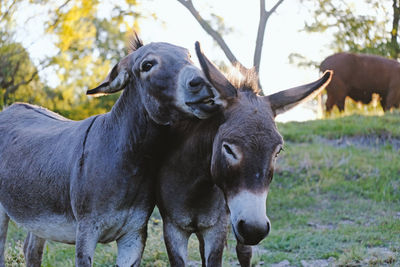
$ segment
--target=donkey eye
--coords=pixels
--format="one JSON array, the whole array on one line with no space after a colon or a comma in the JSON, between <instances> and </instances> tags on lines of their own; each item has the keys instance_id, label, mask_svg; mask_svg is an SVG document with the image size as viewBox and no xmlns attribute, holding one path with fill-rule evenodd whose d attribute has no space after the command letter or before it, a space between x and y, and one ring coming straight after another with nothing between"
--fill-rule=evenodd
<instances>
[{"instance_id":1,"label":"donkey eye","mask_svg":"<svg viewBox=\"0 0 400 267\"><path fill-rule=\"evenodd\" d=\"M154 66L155 62L154 60L148 61L150 60L148 60L144 61L141 65L141 72L147 72Z\"/></svg>"},{"instance_id":2,"label":"donkey eye","mask_svg":"<svg viewBox=\"0 0 400 267\"><path fill-rule=\"evenodd\" d=\"M235 159L237 159L237 156L236 155L229 146L230 145L224 144L223 147L225 149L226 153L230 155Z\"/></svg>"},{"instance_id":3,"label":"donkey eye","mask_svg":"<svg viewBox=\"0 0 400 267\"><path fill-rule=\"evenodd\" d=\"M222 152L225 158L230 166L234 166L238 165L241 161L243 156L240 146L230 143L224 141L223 143L222 141Z\"/></svg>"}]
</instances>

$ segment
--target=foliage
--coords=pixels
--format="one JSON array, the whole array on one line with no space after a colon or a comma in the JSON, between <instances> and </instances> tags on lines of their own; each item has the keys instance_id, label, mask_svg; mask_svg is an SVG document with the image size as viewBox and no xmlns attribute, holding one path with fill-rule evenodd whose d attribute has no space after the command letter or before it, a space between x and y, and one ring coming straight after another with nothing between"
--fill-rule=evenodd
<instances>
[{"instance_id":1,"label":"foliage","mask_svg":"<svg viewBox=\"0 0 400 267\"><path fill-rule=\"evenodd\" d=\"M306 5L311 5L310 10L312 21L305 21L304 31L311 33L326 33L332 35L332 40L330 44L330 49L334 52L349 52L375 54L391 58L397 58L398 50L397 32L398 24L394 11L399 9L398 6L393 7L393 12L388 11L391 10L390 1L368 0L354 2L337 0L332 1L328 0L319 0L317 1L303 0ZM293 53L289 56L291 64L295 63L299 66L304 67L319 67L319 63L308 60L300 54ZM360 12L356 9L361 7L363 11ZM392 35L394 35L394 39L392 42ZM399 0L392 0L395 3Z\"/></svg>"},{"instance_id":2,"label":"foliage","mask_svg":"<svg viewBox=\"0 0 400 267\"><path fill-rule=\"evenodd\" d=\"M396 138L400 139L400 112L395 112L393 113L388 113L383 116L367 116L359 115L345 116L340 118L301 122L295 122L283 124L278 124L278 129L282 131L284 140L294 142L311 142L317 137L323 137L329 139L340 139L344 137L366 137L373 136L373 137L386 139L391 138Z\"/></svg>"},{"instance_id":3,"label":"foliage","mask_svg":"<svg viewBox=\"0 0 400 267\"><path fill-rule=\"evenodd\" d=\"M106 75L110 68L112 63L115 64L119 59L127 54L125 47L125 41L133 29L134 24L130 25L127 21L128 17L133 18L139 17L138 13L131 11L132 7L129 4L123 7L116 4L112 7L111 18L99 18L98 9L100 5L100 1L90 1L76 0L68 2L53 13L47 27L47 31L56 35L57 39L56 46L61 52L53 58L53 63L58 65L58 72L60 79L63 83L62 87L75 87L87 90L87 86L92 86Z\"/></svg>"},{"instance_id":4,"label":"foliage","mask_svg":"<svg viewBox=\"0 0 400 267\"><path fill-rule=\"evenodd\" d=\"M9 30L11 25L13 21L13 15L17 8L17 2L19 1L13 0L2 0L0 3L0 24L1 28L5 28Z\"/></svg>"},{"instance_id":5,"label":"foliage","mask_svg":"<svg viewBox=\"0 0 400 267\"><path fill-rule=\"evenodd\" d=\"M304 267L303 261L333 259L333 266L397 266L400 262L400 205L400 162L398 158L400 143L396 146L390 144L400 140L400 114L394 113L381 116L350 116L345 118L295 123L277 124L286 141L284 151L278 157L273 181L270 187L267 206L267 213L272 223L271 234L257 246L253 248L253 265L267 266L286 260L292 265ZM162 236L162 224L160 215L156 209L149 222L149 235L142 263L143 266L169 266ZM74 247L49 241L45 249L43 266L73 266L74 254ZM7 254L15 267L21 261L20 248L25 235L24 231L11 223L7 243ZM94 266L112 266L115 262L116 244L97 245ZM231 233L224 254L224 266L235 266L237 263L234 237ZM189 260L191 265L200 266L200 260L197 239L191 238L189 245ZM361 139L364 137L379 138L379 143L356 143L349 144L343 141L350 138ZM325 266L322 264L315 264L312 266Z\"/></svg>"},{"instance_id":6,"label":"foliage","mask_svg":"<svg viewBox=\"0 0 400 267\"><path fill-rule=\"evenodd\" d=\"M388 3L376 0L365 0L363 4L365 9L372 10L371 14L357 13L356 5L345 1L338 1L319 0L314 2L316 7L313 13L313 22L305 24L304 30L308 32L329 32L333 34L333 39L331 45L331 49L337 52L345 51L374 54L390 57L393 48L390 41L391 35L387 27L391 21L388 12ZM383 14L386 16L379 16Z\"/></svg>"},{"instance_id":7,"label":"foliage","mask_svg":"<svg viewBox=\"0 0 400 267\"><path fill-rule=\"evenodd\" d=\"M127 54L126 41L133 30L138 30L136 20L142 16L133 9L137 1L121 1L113 3L107 8L111 8L110 17L101 17L101 1L72 0L67 2L53 13L47 27L47 31L57 36L56 46L61 52L53 57L51 62L56 66L60 83L56 91L61 92L62 103L54 105L54 109L64 115L74 119L84 118L93 114L106 112L113 104L117 97L111 96L99 99L88 100L84 94L86 90L94 87L104 79L115 63Z\"/></svg>"},{"instance_id":8,"label":"foliage","mask_svg":"<svg viewBox=\"0 0 400 267\"><path fill-rule=\"evenodd\" d=\"M4 100L0 102L0 108L15 101L22 101L42 105L72 119L82 119L93 114L103 113L109 110L118 96L110 96L97 99L88 99L85 95L86 90L94 87L105 78L111 67L127 54L126 42L133 30L139 30L137 20L145 16L137 10L138 2L133 0L105 1L66 0L62 2L58 2L48 0L42 1L30 0L28 4L25 0L15 0L11 1L2 1L0 5L0 25L4 25L4 31L0 39L0 59L7 58L0 62L1 71L0 80L8 83L4 86L0 85L0 94ZM25 48L14 41L14 19L20 6L30 7L34 10L48 10L47 20L45 24L46 35L52 36L58 53L53 56L47 58L37 66L33 65ZM48 67L58 78L58 83L54 88L44 84L46 80L39 83L38 72ZM14 84L18 85L19 89L9 85L9 80L15 80ZM5 35L11 36L5 45ZM18 65L19 71L12 67ZM25 81L19 78L25 76Z\"/></svg>"},{"instance_id":9,"label":"foliage","mask_svg":"<svg viewBox=\"0 0 400 267\"><path fill-rule=\"evenodd\" d=\"M43 86L38 77L38 71L31 61L27 52L21 44L13 42L10 35L5 32L0 32L1 37L0 40L0 108L6 105L8 105L16 101L24 101L37 103L41 103L45 96L44 92L39 90Z\"/></svg>"}]
</instances>

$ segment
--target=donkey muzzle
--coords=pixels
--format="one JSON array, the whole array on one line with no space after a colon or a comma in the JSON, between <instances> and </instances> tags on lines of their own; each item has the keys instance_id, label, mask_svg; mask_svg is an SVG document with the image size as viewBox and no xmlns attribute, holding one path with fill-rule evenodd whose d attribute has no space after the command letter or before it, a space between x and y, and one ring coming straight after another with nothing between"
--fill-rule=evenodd
<instances>
[{"instance_id":1,"label":"donkey muzzle","mask_svg":"<svg viewBox=\"0 0 400 267\"><path fill-rule=\"evenodd\" d=\"M229 198L228 199L228 205L230 212L232 227L237 240L241 243L247 245L256 245L267 236L271 228L271 224L266 214L266 200L267 194L266 192L260 193L255 193L248 191L243 191Z\"/></svg>"},{"instance_id":2,"label":"donkey muzzle","mask_svg":"<svg viewBox=\"0 0 400 267\"><path fill-rule=\"evenodd\" d=\"M213 113L220 109L220 105L215 103L215 96L213 92L209 83L205 81L203 77L198 76L188 81L187 86L188 90L185 93L185 100L186 98L185 104L193 109L198 110L208 115Z\"/></svg>"}]
</instances>

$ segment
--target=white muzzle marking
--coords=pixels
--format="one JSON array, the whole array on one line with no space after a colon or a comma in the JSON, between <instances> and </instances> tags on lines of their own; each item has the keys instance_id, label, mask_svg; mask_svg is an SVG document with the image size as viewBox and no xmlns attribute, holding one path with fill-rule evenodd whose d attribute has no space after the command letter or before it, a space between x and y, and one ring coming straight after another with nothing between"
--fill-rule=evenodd
<instances>
[{"instance_id":1,"label":"white muzzle marking","mask_svg":"<svg viewBox=\"0 0 400 267\"><path fill-rule=\"evenodd\" d=\"M234 227L242 220L249 224L256 223L254 224L259 224L269 220L266 214L266 206L267 192L258 193L254 193L249 191L243 191L228 199L228 205L230 212L231 221Z\"/></svg>"}]
</instances>

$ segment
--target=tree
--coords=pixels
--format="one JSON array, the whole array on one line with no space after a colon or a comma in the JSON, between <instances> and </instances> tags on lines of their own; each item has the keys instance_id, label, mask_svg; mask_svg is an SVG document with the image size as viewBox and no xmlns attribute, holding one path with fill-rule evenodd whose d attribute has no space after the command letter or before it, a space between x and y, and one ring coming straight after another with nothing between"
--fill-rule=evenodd
<instances>
[{"instance_id":1,"label":"tree","mask_svg":"<svg viewBox=\"0 0 400 267\"><path fill-rule=\"evenodd\" d=\"M56 11L51 12L47 30L50 34L54 34L57 39L55 45L61 51L50 60L56 68L60 83L57 89L62 92L61 103L54 109L64 115L74 118L80 118L100 112L104 112L113 105L118 95L109 96L101 99L88 99L84 93L87 89L95 86L103 80L114 64L127 54L126 41L134 29L138 31L136 20L142 17L138 12L134 11L135 1L126 0L113 2L110 7L111 13L102 16L98 11L102 10L100 1L72 0L66 0ZM88 113L83 107L90 108Z\"/></svg>"},{"instance_id":2,"label":"tree","mask_svg":"<svg viewBox=\"0 0 400 267\"><path fill-rule=\"evenodd\" d=\"M125 47L126 42L133 29L138 30L137 20L144 16L136 10L137 2L133 0L107 1L65 0L61 2L48 0L6 0L0 2L0 27L14 39L14 18L18 13L18 9L25 4L42 7L39 10L48 10L48 19L44 26L46 30L46 34L54 37L54 45L59 51L55 56L51 56L35 67L30 60L25 48L20 45L7 46L8 51L13 48L13 54L20 55L19 62L15 55L13 59L14 65L9 65L3 60L0 65L8 65L10 70L2 68L3 81L9 81L16 76L11 73L11 66L18 67L29 63L34 69L32 77L27 72L24 80L20 81L14 85L30 85L34 79L38 79L38 73L43 69L50 67L58 77L59 83L55 88L44 87L35 89L47 96L45 106L71 118L80 119L99 112L106 112L114 103L118 95L114 95L98 99L88 99L84 93L89 88L94 86L104 79L110 69L120 59L127 54ZM12 92L17 92L17 87L4 84L5 92L4 97L8 98ZM3 55L1 59L10 58L12 54ZM35 104L43 104L43 100L39 103L35 100ZM4 40L3 35L0 35L0 40ZM6 51L6 45L2 50ZM24 101L31 100L20 99Z\"/></svg>"},{"instance_id":3,"label":"tree","mask_svg":"<svg viewBox=\"0 0 400 267\"><path fill-rule=\"evenodd\" d=\"M8 27L13 20L13 15L17 8L17 3L18 5L19 0L2 0L0 3L0 24L1 28L10 28Z\"/></svg>"},{"instance_id":4,"label":"tree","mask_svg":"<svg viewBox=\"0 0 400 267\"><path fill-rule=\"evenodd\" d=\"M392 24L391 39L390 46L391 56L394 60L395 59L399 58L400 50L400 48L398 40L398 32L400 16L400 5L399 0L393 0L393 6L392 4L393 10L393 17Z\"/></svg>"},{"instance_id":5,"label":"tree","mask_svg":"<svg viewBox=\"0 0 400 267\"><path fill-rule=\"evenodd\" d=\"M336 0L318 0L313 2L316 6L312 12L313 22L305 24L304 30L311 33L316 32L328 32L333 34L333 40L331 44L331 49L336 52L344 51L375 54L396 59L399 55L400 51L398 41L398 31L400 11L399 0L392 0L392 15L389 14L390 4L388 1L373 0L365 0L362 2L357 2L358 5L363 5L363 10L368 10L370 14L361 13L357 13L357 6L346 1ZM387 30L390 28L391 23L391 30Z\"/></svg>"},{"instance_id":6,"label":"tree","mask_svg":"<svg viewBox=\"0 0 400 267\"><path fill-rule=\"evenodd\" d=\"M17 8L18 0L5 0L0 3L0 84L0 111L4 106L16 101L21 101L28 99L32 100L34 99L38 100L33 88L37 87L40 83L38 77L38 70L31 61L27 52L21 44L14 41L13 21L13 15ZM32 84L32 87L28 87L27 84Z\"/></svg>"},{"instance_id":7,"label":"tree","mask_svg":"<svg viewBox=\"0 0 400 267\"><path fill-rule=\"evenodd\" d=\"M13 14L16 9L17 0L5 0L0 2L0 110L11 102L9 98L14 98L15 93L19 87L28 84L38 74L36 69L31 73L28 72L33 70L29 67L33 66L26 51L21 44L12 41L14 33L12 28L13 26ZM30 70L26 73L20 70L24 68ZM30 77L26 79L25 75L30 76Z\"/></svg>"},{"instance_id":8,"label":"tree","mask_svg":"<svg viewBox=\"0 0 400 267\"><path fill-rule=\"evenodd\" d=\"M188 9L193 16L198 22L201 26L217 43L224 53L228 59L233 65L237 66L240 71L244 74L251 68L246 68L235 56L223 38L223 34L231 31L225 27L221 20L219 16L212 14L212 17L214 17L216 22L214 26L213 26L211 21L205 20L194 6L192 0L178 0L184 7ZM253 60L253 67L257 75L259 73L262 50L264 39L264 35L267 22L270 17L282 3L285 0L278 0L275 4L270 10L266 10L265 0L260 0L260 17ZM261 90L261 87L260 81L258 77L258 84Z\"/></svg>"},{"instance_id":9,"label":"tree","mask_svg":"<svg viewBox=\"0 0 400 267\"><path fill-rule=\"evenodd\" d=\"M13 42L6 38L7 34L5 32L0 40L0 97L1 95L0 104L0 109L4 106L8 105L16 101L36 101L40 100L39 94L36 94L36 89L42 85L39 80L38 75L38 70L31 61L27 52L21 44Z\"/></svg>"}]
</instances>

